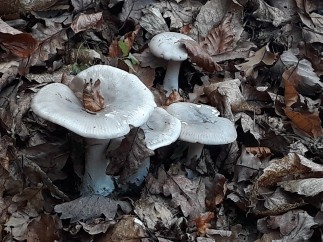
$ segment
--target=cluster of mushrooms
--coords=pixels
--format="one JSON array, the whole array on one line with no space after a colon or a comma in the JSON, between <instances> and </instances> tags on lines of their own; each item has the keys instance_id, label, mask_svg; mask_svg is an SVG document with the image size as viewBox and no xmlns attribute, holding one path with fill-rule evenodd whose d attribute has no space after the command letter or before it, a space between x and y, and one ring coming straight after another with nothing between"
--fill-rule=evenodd
<instances>
[{"instance_id":1,"label":"cluster of mushrooms","mask_svg":"<svg viewBox=\"0 0 323 242\"><path fill-rule=\"evenodd\" d=\"M117 68L106 65L95 65L79 73L72 81L70 87L59 82L44 86L34 97L31 106L33 112L42 118L59 125L83 137L85 141L85 170L82 182L81 195L99 194L105 197L115 190L114 178L106 174L106 169L109 162L106 156L106 150L111 148L112 144L119 144L123 137L128 134L133 127L139 127L144 131L146 146L152 150L168 145L178 140L189 142L189 147L186 159L189 160L200 157L204 144L211 145L227 144L232 142L238 137L233 123L228 119L219 117L219 112L213 107L207 105L182 102L174 103L166 107L157 107L152 93L136 76ZM169 61L164 81L164 88L168 93L174 89L178 91L178 76L181 62L188 58L186 51L179 42L182 38L190 39L190 37L177 33L168 32L154 36L149 45L151 52L158 57L163 58ZM79 95L84 85L87 80L100 80L101 84L100 88L101 94L104 100L102 109L94 113L85 109ZM139 185L148 173L149 165L149 158L147 158L137 172L128 178L127 182ZM172 50L168 50L171 45Z\"/></svg>"}]
</instances>

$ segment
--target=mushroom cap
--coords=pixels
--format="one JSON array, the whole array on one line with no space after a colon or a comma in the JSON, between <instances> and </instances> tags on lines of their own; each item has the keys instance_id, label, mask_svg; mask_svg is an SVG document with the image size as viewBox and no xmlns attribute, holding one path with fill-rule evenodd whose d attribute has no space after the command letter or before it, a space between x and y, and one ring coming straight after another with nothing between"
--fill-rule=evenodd
<instances>
[{"instance_id":1,"label":"mushroom cap","mask_svg":"<svg viewBox=\"0 0 323 242\"><path fill-rule=\"evenodd\" d=\"M83 107L82 103L71 89L65 85L60 83L55 83L47 85L40 90L34 97L31 104L32 109L36 114L45 119L62 126L86 138L109 139L115 138L127 134L130 130L131 126L137 127L146 122L156 106L153 95L147 87L134 75L113 67L105 65L95 65L79 73L75 78L88 81L91 79L95 81L100 78L101 84L100 90L105 100L105 107L100 111L93 114L86 111Z\"/></svg>"},{"instance_id":2,"label":"mushroom cap","mask_svg":"<svg viewBox=\"0 0 323 242\"><path fill-rule=\"evenodd\" d=\"M152 38L149 44L150 51L156 56L162 58L166 60L178 61L182 61L187 60L188 56L187 52L180 41L182 39L194 40L192 38L186 35L180 33L172 32L165 32L156 35Z\"/></svg>"},{"instance_id":3,"label":"mushroom cap","mask_svg":"<svg viewBox=\"0 0 323 242\"><path fill-rule=\"evenodd\" d=\"M145 136L146 145L149 149L154 150L161 147L166 146L176 141L180 135L181 129L181 122L176 118L170 114L165 110L163 108L157 107L153 112L149 118L146 123L141 126L144 132Z\"/></svg>"},{"instance_id":4,"label":"mushroom cap","mask_svg":"<svg viewBox=\"0 0 323 242\"><path fill-rule=\"evenodd\" d=\"M181 121L182 125L181 131L179 139L187 142L204 144L211 145L227 144L232 142L237 139L237 135L236 130L234 125L229 119L218 117L219 112L216 108L206 105L180 102L178 103L174 103L167 107L167 111Z\"/></svg>"}]
</instances>

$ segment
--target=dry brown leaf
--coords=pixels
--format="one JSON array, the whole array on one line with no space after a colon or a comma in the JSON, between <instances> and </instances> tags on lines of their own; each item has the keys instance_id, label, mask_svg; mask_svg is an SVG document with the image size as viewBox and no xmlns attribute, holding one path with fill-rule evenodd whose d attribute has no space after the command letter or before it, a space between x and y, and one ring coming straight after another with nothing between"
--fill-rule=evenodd
<instances>
[{"instance_id":1,"label":"dry brown leaf","mask_svg":"<svg viewBox=\"0 0 323 242\"><path fill-rule=\"evenodd\" d=\"M188 53L190 59L192 63L194 63L198 66L202 68L203 70L211 73L217 71L222 71L222 67L215 62L211 57L203 48L203 47L193 40L181 40L181 43L183 43Z\"/></svg>"},{"instance_id":2,"label":"dry brown leaf","mask_svg":"<svg viewBox=\"0 0 323 242\"><path fill-rule=\"evenodd\" d=\"M171 196L172 200L171 207L176 208L180 207L180 208L184 216L193 219L205 212L205 184L203 180L199 179L190 180L183 175L171 175L167 173L163 168L159 168L158 173L158 178L153 177L152 175L148 175L146 185L151 194L158 194L162 193L166 196Z\"/></svg>"},{"instance_id":3,"label":"dry brown leaf","mask_svg":"<svg viewBox=\"0 0 323 242\"><path fill-rule=\"evenodd\" d=\"M294 67L291 67L284 72L282 76L284 81L284 86L285 90L284 97L286 107L290 107L295 103L298 101L299 95L296 89L296 87L300 80L300 78L296 71Z\"/></svg>"},{"instance_id":4,"label":"dry brown leaf","mask_svg":"<svg viewBox=\"0 0 323 242\"><path fill-rule=\"evenodd\" d=\"M272 155L270 148L266 147L246 147L246 152L250 153L256 156L260 159L262 159Z\"/></svg>"},{"instance_id":5,"label":"dry brown leaf","mask_svg":"<svg viewBox=\"0 0 323 242\"><path fill-rule=\"evenodd\" d=\"M277 56L276 54L269 51L269 49L268 44L257 51L255 53L253 56L246 59L247 62L245 62L236 66L236 67L242 71L244 71L246 76L252 76L255 67L261 64L268 65L272 65L276 62L277 58Z\"/></svg>"},{"instance_id":6,"label":"dry brown leaf","mask_svg":"<svg viewBox=\"0 0 323 242\"><path fill-rule=\"evenodd\" d=\"M140 220L133 216L125 216L116 224L115 224L111 231L103 236L98 240L96 241L101 242L108 242L106 241L113 242L142 242L144 237L148 237L146 236L144 228L145 228L143 224Z\"/></svg>"},{"instance_id":7,"label":"dry brown leaf","mask_svg":"<svg viewBox=\"0 0 323 242\"><path fill-rule=\"evenodd\" d=\"M204 179L206 188L206 196L205 203L208 210L209 211L211 211L216 210L216 206L222 203L223 202L226 195L227 189L227 184L228 180L222 175L218 173L216 173L214 177L215 178L206 178Z\"/></svg>"},{"instance_id":8,"label":"dry brown leaf","mask_svg":"<svg viewBox=\"0 0 323 242\"><path fill-rule=\"evenodd\" d=\"M323 192L323 178L310 178L306 179L302 179L294 180L279 182L278 185L284 189L284 190L302 195L309 196L315 196Z\"/></svg>"},{"instance_id":9,"label":"dry brown leaf","mask_svg":"<svg viewBox=\"0 0 323 242\"><path fill-rule=\"evenodd\" d=\"M101 94L100 87L100 81L99 79L95 81L94 86L91 78L90 81L84 83L83 96L82 100L83 102L83 106L85 110L90 112L90 113L94 112L94 113L99 111L103 109L105 106L105 102L104 98Z\"/></svg>"},{"instance_id":10,"label":"dry brown leaf","mask_svg":"<svg viewBox=\"0 0 323 242\"><path fill-rule=\"evenodd\" d=\"M52 241L59 240L60 236L59 231L62 227L61 222L56 215L52 215L42 214L39 217L35 218L28 224L26 233L25 238L27 242L44 241Z\"/></svg>"},{"instance_id":11,"label":"dry brown leaf","mask_svg":"<svg viewBox=\"0 0 323 242\"><path fill-rule=\"evenodd\" d=\"M251 179L254 175L258 173L259 169L260 169L261 163L260 159L256 156L247 152L245 148L243 146L241 154L236 164L234 177L235 176L234 180L238 182L247 181Z\"/></svg>"},{"instance_id":12,"label":"dry brown leaf","mask_svg":"<svg viewBox=\"0 0 323 242\"><path fill-rule=\"evenodd\" d=\"M291 210L284 214L276 216L272 216L265 218L261 219L258 223L264 222L261 224L266 224L268 229L279 229L281 236L281 241L294 241L296 242L307 241L311 238L314 231L310 228L316 224L313 217L309 215L306 211L300 210Z\"/></svg>"},{"instance_id":13,"label":"dry brown leaf","mask_svg":"<svg viewBox=\"0 0 323 242\"><path fill-rule=\"evenodd\" d=\"M197 229L198 234L201 236L205 236L206 232L207 229L211 227L210 221L211 222L215 217L214 212L206 212L201 214L196 218L194 219Z\"/></svg>"},{"instance_id":14,"label":"dry brown leaf","mask_svg":"<svg viewBox=\"0 0 323 242\"><path fill-rule=\"evenodd\" d=\"M2 48L9 53L10 53L17 57L24 58L28 58L37 48L39 43L38 42L31 34L27 33L12 34L4 33L0 32L0 47Z\"/></svg>"},{"instance_id":15,"label":"dry brown leaf","mask_svg":"<svg viewBox=\"0 0 323 242\"><path fill-rule=\"evenodd\" d=\"M116 39L112 41L109 47L109 56L112 58L120 58L124 56L127 56L128 54L132 48L134 42L136 37L138 34L141 27L139 26L141 25L137 25L133 31L126 33L123 37L118 40ZM126 50L123 51L127 52L129 52L128 53L124 53L120 47L119 41L121 40L124 43Z\"/></svg>"},{"instance_id":16,"label":"dry brown leaf","mask_svg":"<svg viewBox=\"0 0 323 242\"><path fill-rule=\"evenodd\" d=\"M10 169L9 168L10 162L16 159L16 151L14 145L14 140L10 137L6 135L1 137L0 138L0 165L6 170Z\"/></svg>"},{"instance_id":17,"label":"dry brown leaf","mask_svg":"<svg viewBox=\"0 0 323 242\"><path fill-rule=\"evenodd\" d=\"M100 217L103 213L107 220L113 220L116 214L119 207L121 208L123 212L128 213L132 210L131 206L128 202L124 201L116 200L110 198L97 195L91 195L93 196L82 197L72 201L56 205L54 209L56 213L61 213L60 218L63 219L71 219L71 223L79 220L83 220L83 221Z\"/></svg>"},{"instance_id":18,"label":"dry brown leaf","mask_svg":"<svg viewBox=\"0 0 323 242\"><path fill-rule=\"evenodd\" d=\"M323 131L321 125L321 121L319 115L319 113L297 112L293 111L291 108L287 107L283 109L286 115L298 129L313 138L316 139L323 136Z\"/></svg>"},{"instance_id":19,"label":"dry brown leaf","mask_svg":"<svg viewBox=\"0 0 323 242\"><path fill-rule=\"evenodd\" d=\"M323 173L323 166L315 163L309 160L303 156L295 153L290 153L281 159L277 159L270 161L269 166L264 169L264 173L258 178L257 182L259 186L270 186L278 182L286 180L292 180L296 178L315 176L316 173L321 174Z\"/></svg>"},{"instance_id":20,"label":"dry brown leaf","mask_svg":"<svg viewBox=\"0 0 323 242\"><path fill-rule=\"evenodd\" d=\"M224 19L219 26L211 30L205 38L200 44L206 51L210 56L215 55L223 53L228 51L232 49L232 45L234 36L232 29L231 23L233 14L228 14Z\"/></svg>"},{"instance_id":21,"label":"dry brown leaf","mask_svg":"<svg viewBox=\"0 0 323 242\"><path fill-rule=\"evenodd\" d=\"M130 175L134 174L137 170L143 163L147 157L151 156L155 153L146 147L145 139L143 130L139 128L133 128L129 133L122 141L121 145L116 149L108 152L107 156L110 161L107 167L107 175L120 175L119 181L122 185Z\"/></svg>"},{"instance_id":22,"label":"dry brown leaf","mask_svg":"<svg viewBox=\"0 0 323 242\"><path fill-rule=\"evenodd\" d=\"M102 12L97 12L99 13L87 14L82 13L74 18L70 27L74 32L75 33L91 29L98 30L98 31L102 30L104 22Z\"/></svg>"}]
</instances>

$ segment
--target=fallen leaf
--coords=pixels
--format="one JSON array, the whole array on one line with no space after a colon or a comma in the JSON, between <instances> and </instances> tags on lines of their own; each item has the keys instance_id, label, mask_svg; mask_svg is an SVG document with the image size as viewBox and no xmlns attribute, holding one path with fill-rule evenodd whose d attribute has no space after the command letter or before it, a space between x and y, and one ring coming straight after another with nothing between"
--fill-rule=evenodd
<instances>
[{"instance_id":1,"label":"fallen leaf","mask_svg":"<svg viewBox=\"0 0 323 242\"><path fill-rule=\"evenodd\" d=\"M232 46L234 34L233 35L231 23L233 14L228 14L223 20L220 25L210 31L203 41L200 42L200 44L206 51L210 56L215 55L223 53L228 51L232 49Z\"/></svg>"},{"instance_id":2,"label":"fallen leaf","mask_svg":"<svg viewBox=\"0 0 323 242\"><path fill-rule=\"evenodd\" d=\"M72 30L76 33L87 30L92 29L99 31L102 30L103 26L103 17L102 12L98 12L96 13L90 14L86 14L82 13L75 17L72 22L71 26L70 26Z\"/></svg>"},{"instance_id":3,"label":"fallen leaf","mask_svg":"<svg viewBox=\"0 0 323 242\"><path fill-rule=\"evenodd\" d=\"M145 228L142 222L138 219L132 216L124 216L119 222L115 224L110 232L105 234L102 238L97 241L100 242L107 242L105 241L114 242L140 242L147 236L144 229Z\"/></svg>"},{"instance_id":4,"label":"fallen leaf","mask_svg":"<svg viewBox=\"0 0 323 242\"><path fill-rule=\"evenodd\" d=\"M158 8L151 6L153 7L146 8L142 10L142 12L143 16L141 18L139 22L140 25L151 34L154 35L165 32L169 32L169 29L166 22Z\"/></svg>"},{"instance_id":5,"label":"fallen leaf","mask_svg":"<svg viewBox=\"0 0 323 242\"><path fill-rule=\"evenodd\" d=\"M99 79L96 80L94 84L93 83L92 79L90 79L90 81L84 83L83 96L82 100L84 108L91 113L94 112L98 112L104 108L105 106L105 102L104 98L101 93L100 87L100 83L101 83Z\"/></svg>"},{"instance_id":6,"label":"fallen leaf","mask_svg":"<svg viewBox=\"0 0 323 242\"><path fill-rule=\"evenodd\" d=\"M106 221L105 219L101 218L96 218L98 219L90 220L89 220L85 222L78 221L82 226L82 227L88 234L93 235L99 234L102 233L106 233L109 227L110 228L116 222L112 221Z\"/></svg>"},{"instance_id":7,"label":"fallen leaf","mask_svg":"<svg viewBox=\"0 0 323 242\"><path fill-rule=\"evenodd\" d=\"M298 112L291 110L292 109L287 107L283 109L287 117L290 118L293 123L297 128L298 129L313 138L316 139L323 136L323 131L321 125L321 121L318 113Z\"/></svg>"},{"instance_id":8,"label":"fallen leaf","mask_svg":"<svg viewBox=\"0 0 323 242\"><path fill-rule=\"evenodd\" d=\"M250 153L256 156L260 159L262 159L272 155L271 150L270 152L270 148L266 147L246 147L246 152Z\"/></svg>"},{"instance_id":9,"label":"fallen leaf","mask_svg":"<svg viewBox=\"0 0 323 242\"><path fill-rule=\"evenodd\" d=\"M193 40L181 40L180 42L184 45L188 53L190 59L192 63L194 63L198 66L202 68L204 70L208 72L222 71L222 67L215 62L211 57L203 48L203 47Z\"/></svg>"},{"instance_id":10,"label":"fallen leaf","mask_svg":"<svg viewBox=\"0 0 323 242\"><path fill-rule=\"evenodd\" d=\"M208 210L208 211L212 211L216 209L216 207L224 201L227 191L227 184L228 180L222 174L216 173L214 177L215 178L206 178L204 179L205 183L206 195L205 203Z\"/></svg>"},{"instance_id":11,"label":"fallen leaf","mask_svg":"<svg viewBox=\"0 0 323 242\"><path fill-rule=\"evenodd\" d=\"M107 155L110 161L107 167L106 171L108 175L120 175L119 180L121 184L125 182L129 176L135 174L138 169L143 163L147 157L151 156L155 153L146 147L143 130L139 128L133 128L129 133L122 141L119 147L116 149L108 152Z\"/></svg>"},{"instance_id":12,"label":"fallen leaf","mask_svg":"<svg viewBox=\"0 0 323 242\"><path fill-rule=\"evenodd\" d=\"M265 218L268 228L273 229L279 229L282 237L282 241L293 241L297 242L306 241L311 238L314 231L310 228L316 224L313 217L309 215L306 211L300 210L291 210L284 214L277 216L272 216Z\"/></svg>"},{"instance_id":13,"label":"fallen leaf","mask_svg":"<svg viewBox=\"0 0 323 242\"><path fill-rule=\"evenodd\" d=\"M322 192L323 192L323 178L307 178L309 179L304 179L294 180L279 182L278 185L287 191L297 193L301 195L310 196L315 196Z\"/></svg>"},{"instance_id":14,"label":"fallen leaf","mask_svg":"<svg viewBox=\"0 0 323 242\"><path fill-rule=\"evenodd\" d=\"M103 213L107 220L113 220L116 214L119 207L121 208L123 212L128 213L132 210L130 205L127 201L115 200L110 198L97 195L91 195L93 196L81 197L72 201L56 205L54 209L56 213L61 213L60 219L71 219L71 222L73 222L81 220L85 221L89 219L99 218Z\"/></svg>"},{"instance_id":15,"label":"fallen leaf","mask_svg":"<svg viewBox=\"0 0 323 242\"><path fill-rule=\"evenodd\" d=\"M292 180L296 178L315 176L316 173L321 174L323 173L323 166L315 163L309 160L303 156L295 153L290 153L281 159L277 159L271 160L269 166L265 168L262 175L257 179L257 183L261 186L270 186L278 182Z\"/></svg>"},{"instance_id":16,"label":"fallen leaf","mask_svg":"<svg viewBox=\"0 0 323 242\"><path fill-rule=\"evenodd\" d=\"M211 222L215 217L215 216L213 212L208 212L201 214L196 218L194 219L197 229L198 234L201 236L205 236L206 232L207 229L211 227L210 221Z\"/></svg>"},{"instance_id":17,"label":"fallen leaf","mask_svg":"<svg viewBox=\"0 0 323 242\"><path fill-rule=\"evenodd\" d=\"M25 238L27 242L44 241L52 241L59 240L60 236L60 232L58 231L62 228L61 222L56 215L52 215L42 214L41 215L35 218L28 224L26 233Z\"/></svg>"},{"instance_id":18,"label":"fallen leaf","mask_svg":"<svg viewBox=\"0 0 323 242\"><path fill-rule=\"evenodd\" d=\"M291 68L287 69L283 74L282 76L284 81L284 89L285 87L284 94L284 98L286 107L290 107L295 103L298 101L299 95L296 89L297 84L300 82L300 78L297 73L294 67Z\"/></svg>"},{"instance_id":19,"label":"fallen leaf","mask_svg":"<svg viewBox=\"0 0 323 242\"><path fill-rule=\"evenodd\" d=\"M38 42L31 34L27 33L12 34L4 33L0 32L0 47L2 48L6 51L14 55L15 56L22 58L28 58L37 48L39 43Z\"/></svg>"}]
</instances>

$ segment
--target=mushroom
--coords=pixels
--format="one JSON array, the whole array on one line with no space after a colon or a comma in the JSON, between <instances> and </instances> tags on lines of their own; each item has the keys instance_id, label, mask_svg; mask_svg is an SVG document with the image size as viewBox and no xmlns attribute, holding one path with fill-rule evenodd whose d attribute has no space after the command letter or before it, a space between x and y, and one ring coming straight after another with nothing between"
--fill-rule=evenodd
<instances>
[{"instance_id":1,"label":"mushroom","mask_svg":"<svg viewBox=\"0 0 323 242\"><path fill-rule=\"evenodd\" d=\"M168 60L168 64L167 69L163 83L163 87L167 92L167 97L174 89L178 92L178 80L179 72L182 61L187 60L188 56L187 52L180 41L181 39L189 40L193 40L192 38L186 35L180 33L170 32L166 32L155 35L152 39L149 44L150 51L157 57L164 58L162 59Z\"/></svg>"},{"instance_id":2,"label":"mushroom","mask_svg":"<svg viewBox=\"0 0 323 242\"><path fill-rule=\"evenodd\" d=\"M211 106L206 105L202 104L197 104L181 102L171 104L167 107L167 111L175 117L180 120L182 125L179 140L189 142L189 146L187 156L186 158L188 162L195 157L198 159L201 155L203 148L204 144L209 145L214 145L227 144L235 141L237 137L237 133L233 123L229 119L218 117L219 113L217 109Z\"/></svg>"},{"instance_id":3,"label":"mushroom","mask_svg":"<svg viewBox=\"0 0 323 242\"><path fill-rule=\"evenodd\" d=\"M85 156L85 171L82 183L81 190L82 195L97 194L105 196L111 193L114 189L114 185L111 177L105 174L107 164L107 160L105 156L105 151L111 139L117 138L127 134L131 127L138 127L147 121L156 106L153 95L145 85L134 75L113 67L105 65L95 65L79 73L73 80L77 83L84 84L85 80L95 80L99 79L101 82L101 92L105 102L103 109L94 113L88 111L84 109L80 100L68 86L60 83L55 83L47 85L40 90L34 97L31 104L33 112L42 118L62 126L75 133L85 138L86 147Z\"/></svg>"},{"instance_id":4,"label":"mushroom","mask_svg":"<svg viewBox=\"0 0 323 242\"><path fill-rule=\"evenodd\" d=\"M180 134L181 128L181 122L161 107L156 107L153 112L149 118L146 123L139 127L144 131L145 137L146 146L151 150L153 150L169 145L177 140ZM131 175L127 180L128 183L135 183L135 185L139 186L147 175L150 164L150 159L148 156L144 161L142 165L135 174Z\"/></svg>"}]
</instances>

